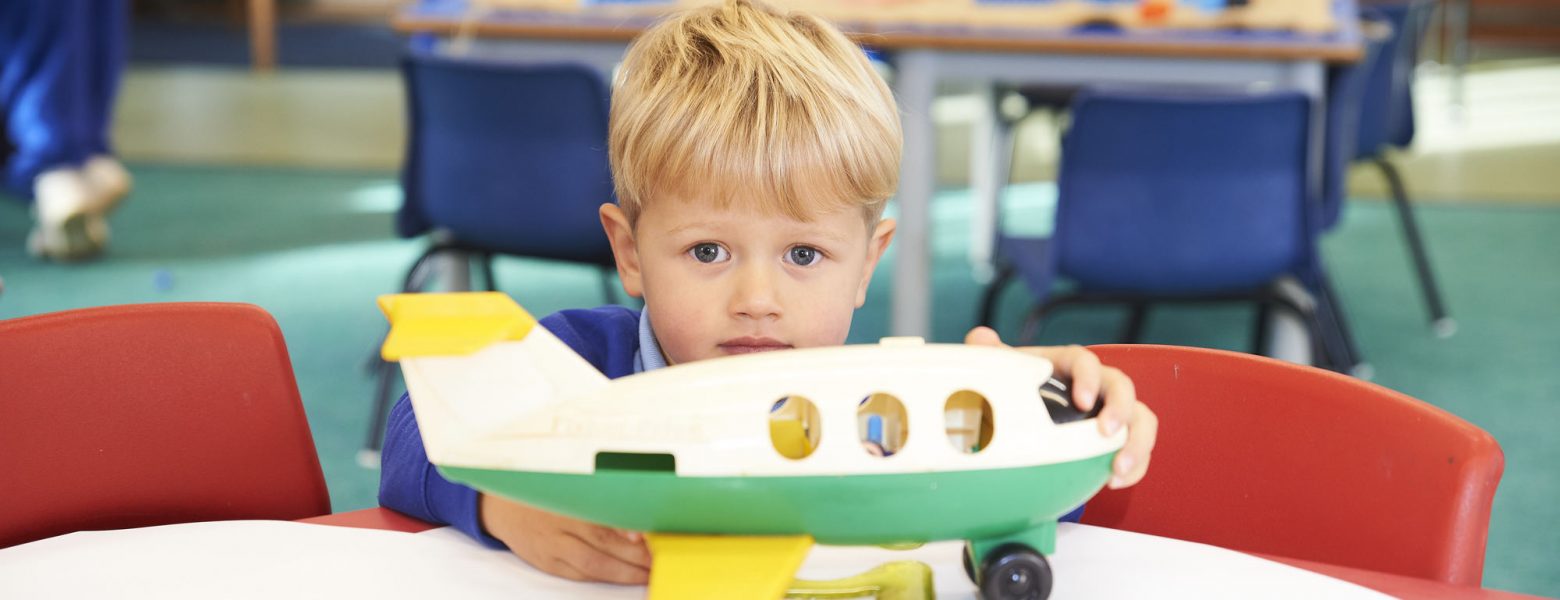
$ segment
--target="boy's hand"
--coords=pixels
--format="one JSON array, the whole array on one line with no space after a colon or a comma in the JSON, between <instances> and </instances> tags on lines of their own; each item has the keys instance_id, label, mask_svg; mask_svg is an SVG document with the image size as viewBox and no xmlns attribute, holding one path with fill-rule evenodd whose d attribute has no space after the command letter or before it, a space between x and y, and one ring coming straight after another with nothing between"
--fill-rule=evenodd
<instances>
[{"instance_id":1,"label":"boy's hand","mask_svg":"<svg viewBox=\"0 0 1560 600\"><path fill-rule=\"evenodd\" d=\"M1073 401L1076 407L1084 411L1092 409L1096 401L1106 402L1098 420L1102 433L1112 434L1124 424L1128 427L1128 439L1113 463L1113 475L1108 485L1112 490L1127 487L1140 481L1146 472L1157 433L1157 418L1149 408L1137 401L1132 381L1120 370L1102 365L1096 355L1083 347L1074 345L1062 347L1027 347L1019 349L1046 358L1052 362L1058 376L1070 378ZM995 331L987 327L976 327L966 335L965 344L976 345L1006 346Z\"/></svg>"},{"instance_id":2,"label":"boy's hand","mask_svg":"<svg viewBox=\"0 0 1560 600\"><path fill-rule=\"evenodd\" d=\"M647 584L651 557L642 534L614 529L560 515L483 493L479 501L480 519L487 532L507 545L512 552L531 565L550 574L574 580L639 585Z\"/></svg>"}]
</instances>

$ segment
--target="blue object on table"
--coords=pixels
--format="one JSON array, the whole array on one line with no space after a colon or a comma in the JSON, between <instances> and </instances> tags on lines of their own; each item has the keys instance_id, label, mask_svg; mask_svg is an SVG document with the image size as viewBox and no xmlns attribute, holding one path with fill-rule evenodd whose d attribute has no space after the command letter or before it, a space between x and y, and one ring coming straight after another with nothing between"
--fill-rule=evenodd
<instances>
[{"instance_id":1,"label":"blue object on table","mask_svg":"<svg viewBox=\"0 0 1560 600\"><path fill-rule=\"evenodd\" d=\"M410 120L408 152L402 175L404 202L397 216L397 232L407 237L433 232L433 243L408 271L402 292L420 292L430 272L430 258L454 252L478 262L488 290L496 290L491 261L494 253L581 263L599 268L606 301L614 299L614 258L598 217L599 205L615 200L606 147L610 89L603 73L585 65L464 60L413 51L403 62ZM374 359L379 378L365 451L378 452L381 442L395 366L377 359L377 344Z\"/></svg>"},{"instance_id":2,"label":"blue object on table","mask_svg":"<svg viewBox=\"0 0 1560 600\"><path fill-rule=\"evenodd\" d=\"M1151 303L1220 300L1255 302L1261 307L1284 306L1303 317L1322 363L1339 370L1354 368L1358 358L1342 343L1348 338L1317 253L1317 203L1308 180L1310 101L1301 94L1173 93L1086 90L1074 100L1072 126L1064 135L1058 179L1059 194L1054 235L1050 240L1002 236L998 250L1002 273L987 291L981 321L990 325L997 293L1016 272L1039 302L1025 327L1027 338L1051 309L1072 303L1121 303L1134 309L1124 335L1130 341L1140 336L1147 307ZM1289 275L1304 283L1318 301L1297 300L1278 283ZM1077 289L1052 298L1052 285L1059 276L1072 280ZM1265 322L1257 327L1256 346L1266 345Z\"/></svg>"}]
</instances>

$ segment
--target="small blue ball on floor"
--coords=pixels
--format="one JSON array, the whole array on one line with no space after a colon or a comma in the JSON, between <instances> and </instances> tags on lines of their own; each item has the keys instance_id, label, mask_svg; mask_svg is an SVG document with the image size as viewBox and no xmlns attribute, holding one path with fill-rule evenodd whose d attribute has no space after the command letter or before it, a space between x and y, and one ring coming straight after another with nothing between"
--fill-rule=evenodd
<instances>
[{"instance_id":1,"label":"small blue ball on floor","mask_svg":"<svg viewBox=\"0 0 1560 600\"><path fill-rule=\"evenodd\" d=\"M158 291L168 291L172 289L174 284L173 273L167 269L157 269L153 275L153 286Z\"/></svg>"}]
</instances>

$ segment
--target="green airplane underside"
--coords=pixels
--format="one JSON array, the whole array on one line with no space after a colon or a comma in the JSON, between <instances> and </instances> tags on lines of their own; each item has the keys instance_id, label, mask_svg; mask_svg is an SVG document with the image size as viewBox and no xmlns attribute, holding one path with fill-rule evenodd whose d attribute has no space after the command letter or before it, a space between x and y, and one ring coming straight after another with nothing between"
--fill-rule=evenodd
<instances>
[{"instance_id":1,"label":"green airplane underside","mask_svg":"<svg viewBox=\"0 0 1560 600\"><path fill-rule=\"evenodd\" d=\"M592 475L527 472L453 467L439 467L448 479L541 508L614 527L640 531L745 535L812 535L818 543L836 545L870 545L952 540L1002 540L1032 532L1042 534L1029 544L1044 554L1052 552L1055 519L1088 500L1108 479L1114 451L1096 457L1041 466L902 474L823 476L677 477L669 467L632 460L615 466L600 462Z\"/></svg>"}]
</instances>

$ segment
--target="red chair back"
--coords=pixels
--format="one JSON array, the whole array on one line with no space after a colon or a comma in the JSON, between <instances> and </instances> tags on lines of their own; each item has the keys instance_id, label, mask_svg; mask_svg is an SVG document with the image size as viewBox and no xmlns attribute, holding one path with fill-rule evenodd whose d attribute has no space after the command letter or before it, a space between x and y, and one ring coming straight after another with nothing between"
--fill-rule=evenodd
<instances>
[{"instance_id":1,"label":"red chair back","mask_svg":"<svg viewBox=\"0 0 1560 600\"><path fill-rule=\"evenodd\" d=\"M296 519L329 513L329 497L283 339L276 322L261 308L243 304L181 303L89 308L0 321L0 511L0 548L79 530L116 529L185 522L234 519Z\"/></svg>"},{"instance_id":2,"label":"red chair back","mask_svg":"<svg viewBox=\"0 0 1560 600\"><path fill-rule=\"evenodd\" d=\"M1130 489L1102 492L1088 504L1083 523L1211 544L1234 549L1407 575L1458 584L1477 585L1481 582L1491 504L1503 470L1503 453L1494 439L1481 429L1434 406L1374 384L1322 370L1261 357L1218 350L1144 345L1093 346L1103 361L1131 375L1140 398L1158 414L1161 426L1147 478Z\"/></svg>"}]
</instances>

